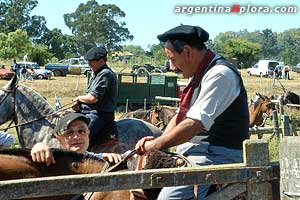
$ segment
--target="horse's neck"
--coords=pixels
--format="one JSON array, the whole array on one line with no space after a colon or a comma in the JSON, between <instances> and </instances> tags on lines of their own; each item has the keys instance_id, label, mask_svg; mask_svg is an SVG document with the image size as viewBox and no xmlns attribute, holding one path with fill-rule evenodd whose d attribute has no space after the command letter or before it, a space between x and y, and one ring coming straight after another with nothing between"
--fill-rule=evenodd
<instances>
[{"instance_id":1,"label":"horse's neck","mask_svg":"<svg viewBox=\"0 0 300 200\"><path fill-rule=\"evenodd\" d=\"M37 142L44 142L48 144L53 147L57 147L57 143L52 141L51 136L54 126L54 118L50 117L46 119L43 119L43 116L50 114L54 111L50 104L39 94L33 90L24 86L19 86L19 87L16 93L15 102L15 118L14 120L16 124L20 124L24 123L29 122L28 124L18 127L17 130L20 142L22 146L27 147L31 147ZM33 122L33 120L38 120Z\"/></svg>"},{"instance_id":2,"label":"horse's neck","mask_svg":"<svg viewBox=\"0 0 300 200\"><path fill-rule=\"evenodd\" d=\"M249 127L253 127L254 126L256 121L257 121L257 119L262 117L262 114L261 109L262 103L260 103L254 110L254 106L255 105L251 105L249 108L250 119L249 126ZM253 110L252 107L253 106Z\"/></svg>"}]
</instances>

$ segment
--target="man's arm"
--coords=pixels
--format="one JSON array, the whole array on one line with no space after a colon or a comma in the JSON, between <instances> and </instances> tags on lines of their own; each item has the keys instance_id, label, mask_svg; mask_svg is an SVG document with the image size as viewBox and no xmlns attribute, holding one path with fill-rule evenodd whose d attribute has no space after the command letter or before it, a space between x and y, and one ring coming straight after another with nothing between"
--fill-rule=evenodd
<instances>
[{"instance_id":1,"label":"man's arm","mask_svg":"<svg viewBox=\"0 0 300 200\"><path fill-rule=\"evenodd\" d=\"M36 162L45 163L48 167L51 164L55 164L55 161L52 153L48 145L41 143L36 143L31 150L31 156L33 161Z\"/></svg>"},{"instance_id":2,"label":"man's arm","mask_svg":"<svg viewBox=\"0 0 300 200\"><path fill-rule=\"evenodd\" d=\"M79 96L73 99L73 102L76 102L88 104L92 104L98 102L99 100L97 97L89 93L89 94Z\"/></svg>"},{"instance_id":3,"label":"man's arm","mask_svg":"<svg viewBox=\"0 0 300 200\"><path fill-rule=\"evenodd\" d=\"M178 125L169 131L164 133L163 135L155 139L152 137L145 137L137 142L135 150L136 149L138 154L144 154L144 153L154 149L163 149L178 145L186 142L203 130L203 126L201 122L202 121L195 120L188 118L184 120Z\"/></svg>"},{"instance_id":4,"label":"man's arm","mask_svg":"<svg viewBox=\"0 0 300 200\"><path fill-rule=\"evenodd\" d=\"M173 129L176 125L176 121L177 117L178 114L177 114L174 116L173 117L168 124L166 128L167 129L165 129L163 134L167 133L168 132Z\"/></svg>"}]
</instances>

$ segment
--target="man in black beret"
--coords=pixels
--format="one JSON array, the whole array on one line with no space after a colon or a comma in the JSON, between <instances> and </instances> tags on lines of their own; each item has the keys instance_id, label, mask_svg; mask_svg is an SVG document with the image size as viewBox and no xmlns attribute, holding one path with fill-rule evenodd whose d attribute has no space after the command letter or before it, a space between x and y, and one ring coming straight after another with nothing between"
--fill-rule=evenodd
<instances>
[{"instance_id":1,"label":"man in black beret","mask_svg":"<svg viewBox=\"0 0 300 200\"><path fill-rule=\"evenodd\" d=\"M90 132L90 146L97 144L102 144L108 142L116 133L116 125L114 119L114 112L116 108L117 88L117 78L115 73L108 67L106 63L107 57L107 50L103 47L93 47L86 53L85 58L87 61L93 72L93 75L87 87L85 94L77 97L73 99L74 105L74 110L82 113L86 115L90 120L89 126Z\"/></svg>"},{"instance_id":2,"label":"man in black beret","mask_svg":"<svg viewBox=\"0 0 300 200\"><path fill-rule=\"evenodd\" d=\"M206 48L205 42L209 39L209 34L201 27L185 25L180 25L158 36L159 40L164 43L166 55L170 61L171 66L181 70L184 77L190 79L188 86L184 89L179 108L177 113L172 119L165 130L163 135L157 138L150 137L146 137L140 140L136 145L136 149L139 154L142 154L153 149L165 149L173 146L177 146L177 152L185 156L199 166L225 163L242 162L242 144L244 140L248 138L249 118L246 89L244 88L242 79L236 67L221 56ZM166 199L194 199L194 186L180 186L163 188L158 198L159 200ZM197 195L198 199L204 199L209 189L209 186L199 186Z\"/></svg>"}]
</instances>

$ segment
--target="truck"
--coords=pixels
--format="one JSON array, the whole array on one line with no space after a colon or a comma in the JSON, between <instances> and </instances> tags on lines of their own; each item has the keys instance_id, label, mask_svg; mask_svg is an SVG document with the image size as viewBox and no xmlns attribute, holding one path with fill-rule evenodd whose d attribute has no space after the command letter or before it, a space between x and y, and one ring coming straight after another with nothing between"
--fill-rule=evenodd
<instances>
[{"instance_id":1,"label":"truck","mask_svg":"<svg viewBox=\"0 0 300 200\"><path fill-rule=\"evenodd\" d=\"M82 74L87 75L90 70L91 72L91 70L87 62L84 58L80 57L81 58L72 58L65 60L59 61L59 63L49 63L45 65L45 69L49 70L53 72L54 76L66 76L67 74L76 75L80 75Z\"/></svg>"},{"instance_id":2,"label":"truck","mask_svg":"<svg viewBox=\"0 0 300 200\"><path fill-rule=\"evenodd\" d=\"M247 72L251 77L252 75L259 76L272 76L273 74L273 72L276 66L279 65L279 62L274 60L259 60L253 67L249 68L247 68Z\"/></svg>"}]
</instances>

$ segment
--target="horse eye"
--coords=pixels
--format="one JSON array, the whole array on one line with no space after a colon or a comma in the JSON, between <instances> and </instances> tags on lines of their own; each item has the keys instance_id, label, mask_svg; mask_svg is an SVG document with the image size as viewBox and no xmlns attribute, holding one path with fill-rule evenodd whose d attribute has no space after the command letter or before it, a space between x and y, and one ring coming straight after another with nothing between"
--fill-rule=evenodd
<instances>
[{"instance_id":1,"label":"horse eye","mask_svg":"<svg viewBox=\"0 0 300 200\"><path fill-rule=\"evenodd\" d=\"M76 169L79 168L79 164L74 162L72 163L72 167Z\"/></svg>"}]
</instances>

